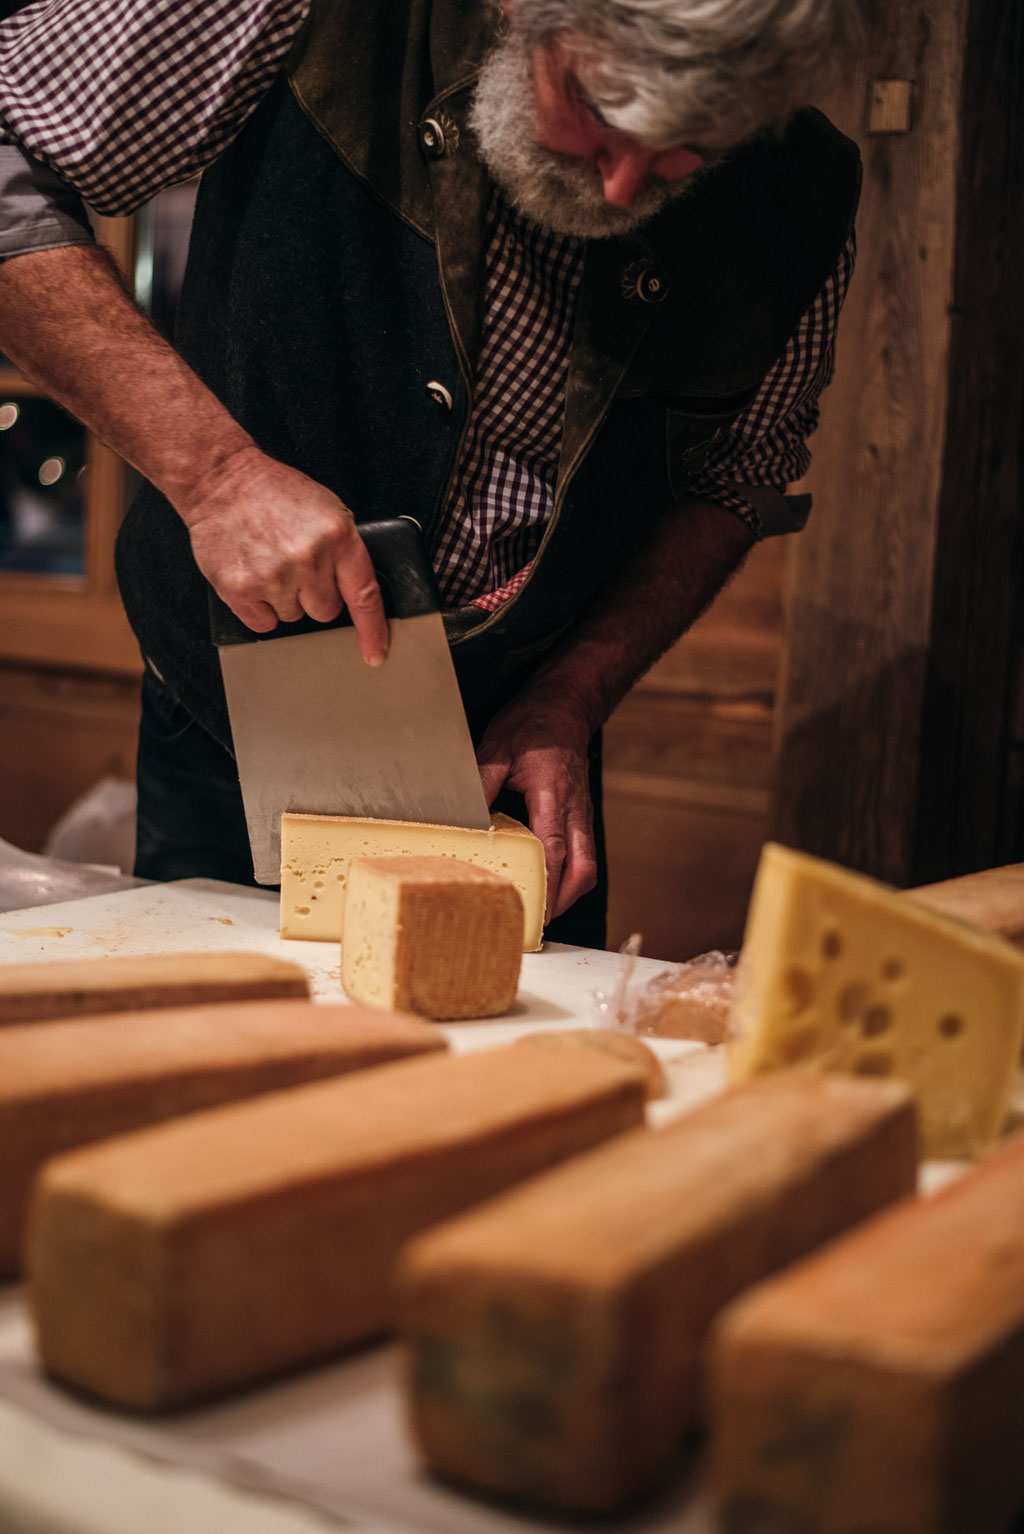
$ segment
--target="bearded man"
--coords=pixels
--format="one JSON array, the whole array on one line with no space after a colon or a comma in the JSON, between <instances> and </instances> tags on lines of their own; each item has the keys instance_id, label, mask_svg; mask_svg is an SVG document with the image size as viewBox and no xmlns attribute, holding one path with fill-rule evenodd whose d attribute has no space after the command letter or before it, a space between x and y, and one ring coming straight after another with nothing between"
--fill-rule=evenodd
<instances>
[{"instance_id":1,"label":"bearded man","mask_svg":"<svg viewBox=\"0 0 1024 1534\"><path fill-rule=\"evenodd\" d=\"M251 863L221 682L207 623L207 580L247 626L262 633L304 614L325 623L347 605L369 665L385 657L388 627L358 523L407 512L425 529L487 797L529 821L546 846L552 938L603 946L604 871L599 808L599 729L629 687L702 611L757 538L802 526L808 501L784 495L809 462L805 444L831 371L836 320L849 277L859 164L855 147L805 102L815 98L857 42L862 0L508 0L502 12L483 0L35 0L0 25L0 348L146 477L119 536L117 574L146 661L139 763L139 874L252 881ZM123 213L204 166L174 350L132 305L90 234L79 194L100 212Z\"/></svg>"}]
</instances>

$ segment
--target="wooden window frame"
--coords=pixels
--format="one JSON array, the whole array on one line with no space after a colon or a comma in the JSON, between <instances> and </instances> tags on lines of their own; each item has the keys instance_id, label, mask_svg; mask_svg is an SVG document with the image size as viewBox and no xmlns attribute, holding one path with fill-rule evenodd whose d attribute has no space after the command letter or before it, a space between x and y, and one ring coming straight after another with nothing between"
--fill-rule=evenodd
<instances>
[{"instance_id":1,"label":"wooden window frame","mask_svg":"<svg viewBox=\"0 0 1024 1534\"><path fill-rule=\"evenodd\" d=\"M129 470L122 460L91 433L86 433L86 486L83 523L85 567L81 575L0 571L0 660L130 676L141 674L142 666L137 644L123 611L114 571L114 541L126 508ZM132 272L135 248L135 221L130 218L97 218L96 233L125 275ZM11 397L45 397L45 393L11 367L0 367L0 388Z\"/></svg>"}]
</instances>

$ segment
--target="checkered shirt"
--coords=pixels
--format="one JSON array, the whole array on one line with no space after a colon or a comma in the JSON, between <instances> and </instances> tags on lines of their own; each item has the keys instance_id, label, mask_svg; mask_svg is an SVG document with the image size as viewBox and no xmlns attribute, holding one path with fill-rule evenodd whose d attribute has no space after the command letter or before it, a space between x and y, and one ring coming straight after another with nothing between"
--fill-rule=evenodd
<instances>
[{"instance_id":1,"label":"checkered shirt","mask_svg":"<svg viewBox=\"0 0 1024 1534\"><path fill-rule=\"evenodd\" d=\"M279 70L309 7L309 0L36 0L0 23L0 143L14 144L60 174L101 214L128 214L163 188L199 172L237 133ZM444 602L497 610L526 580L552 510L575 304L585 244L581 240L550 234L520 216L493 190L488 203L485 315L471 414L433 556ZM744 493L744 485L783 489L809 466L806 439L817 423L819 395L831 377L836 322L853 266L852 240L753 401L721 440L691 486L693 494L731 510L761 534L761 516Z\"/></svg>"}]
</instances>

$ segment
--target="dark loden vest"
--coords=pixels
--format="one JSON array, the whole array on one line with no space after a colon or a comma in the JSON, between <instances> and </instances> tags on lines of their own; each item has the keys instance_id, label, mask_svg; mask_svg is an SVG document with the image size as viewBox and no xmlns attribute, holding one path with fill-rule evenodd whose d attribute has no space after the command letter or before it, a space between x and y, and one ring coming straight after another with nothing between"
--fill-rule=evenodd
<instances>
[{"instance_id":1,"label":"dark loden vest","mask_svg":"<svg viewBox=\"0 0 1024 1534\"><path fill-rule=\"evenodd\" d=\"M428 530L442 507L466 422L482 318L485 178L466 120L478 62L494 38L488 0L396 0L385 6L358 0L316 0L288 69L201 183L176 336L181 352L265 451L327 485L364 521L409 513ZM750 400L831 271L851 228L861 178L857 150L820 113L808 108L777 134L752 139L703 178L700 185L629 237L589 242L578 296L554 509L532 572L520 592L492 615L470 605L445 616L470 713L486 712L508 696L666 506L679 499L712 446ZM168 503L146 484L129 510L118 543L118 573L125 605L141 646L180 701L223 744L231 742L215 649L209 641L205 584L191 558L186 530ZM436 381L452 396L450 410L428 386Z\"/></svg>"}]
</instances>

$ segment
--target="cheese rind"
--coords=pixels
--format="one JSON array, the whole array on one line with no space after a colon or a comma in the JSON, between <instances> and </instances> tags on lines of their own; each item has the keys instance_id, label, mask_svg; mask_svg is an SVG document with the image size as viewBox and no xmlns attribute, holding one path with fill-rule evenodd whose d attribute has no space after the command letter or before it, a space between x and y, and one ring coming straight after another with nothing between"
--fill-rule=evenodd
<instances>
[{"instance_id":1,"label":"cheese rind","mask_svg":"<svg viewBox=\"0 0 1024 1534\"><path fill-rule=\"evenodd\" d=\"M264 954L232 951L109 957L0 965L0 1025L13 1024L151 1008L281 997L306 997L309 993L308 977L299 965Z\"/></svg>"},{"instance_id":2,"label":"cheese rind","mask_svg":"<svg viewBox=\"0 0 1024 1534\"><path fill-rule=\"evenodd\" d=\"M398 1277L401 1328L408 1346L409 1401L413 1431L430 1466L444 1475L524 1500L587 1513L612 1510L664 1473L686 1429L702 1414L702 1348L713 1317L740 1290L913 1188L916 1163L912 1104L903 1086L789 1074L732 1090L666 1128L623 1136L418 1239L407 1249Z\"/></svg>"},{"instance_id":3,"label":"cheese rind","mask_svg":"<svg viewBox=\"0 0 1024 1534\"><path fill-rule=\"evenodd\" d=\"M1004 1120L1024 1030L1024 954L1001 939L959 923L876 881L774 844L765 845L753 891L731 1023L734 1038L728 1049L733 1080L788 1066L894 1077L909 1082L917 1097L922 1143L926 1156L971 1156L994 1139Z\"/></svg>"},{"instance_id":4,"label":"cheese rind","mask_svg":"<svg viewBox=\"0 0 1024 1534\"><path fill-rule=\"evenodd\" d=\"M508 879L451 858L412 856L401 858L356 859L349 867L345 935L342 945L342 985L348 996L367 1005L399 1009L437 1020L482 1018L506 1013L515 1000L523 949L523 905L518 891Z\"/></svg>"},{"instance_id":5,"label":"cheese rind","mask_svg":"<svg viewBox=\"0 0 1024 1534\"><path fill-rule=\"evenodd\" d=\"M296 1084L447 1048L443 1033L420 1020L354 1006L316 1005L309 1001L272 1000L142 1012L5 1028L0 1038L0 1276L18 1269L22 1228L32 1178L47 1159L72 1148L187 1113Z\"/></svg>"},{"instance_id":6,"label":"cheese rind","mask_svg":"<svg viewBox=\"0 0 1024 1534\"><path fill-rule=\"evenodd\" d=\"M290 939L337 941L343 937L344 909L348 869L354 858L423 855L456 858L509 879L518 890L524 906L524 951L536 951L542 946L546 889L546 870L543 845L527 827L501 814L495 814L490 830L473 830L376 819L289 813L282 814L281 936Z\"/></svg>"},{"instance_id":7,"label":"cheese rind","mask_svg":"<svg viewBox=\"0 0 1024 1534\"><path fill-rule=\"evenodd\" d=\"M546 1030L525 1034L515 1042L519 1045L538 1048L545 1051L586 1049L608 1054L615 1058L635 1062L646 1074L648 1100L663 1098L668 1095L668 1085L664 1071L655 1052L634 1036L612 1028L579 1028Z\"/></svg>"},{"instance_id":8,"label":"cheese rind","mask_svg":"<svg viewBox=\"0 0 1024 1534\"><path fill-rule=\"evenodd\" d=\"M320 1358L385 1332L392 1320L391 1280L399 1249L408 1237L537 1171L643 1122L643 1082L638 1069L590 1055L553 1060L542 1074L527 1050L489 1050L409 1061L220 1108L68 1153L49 1162L36 1180L26 1242L29 1295L43 1364L56 1376L107 1400L150 1409L180 1404Z\"/></svg>"},{"instance_id":9,"label":"cheese rind","mask_svg":"<svg viewBox=\"0 0 1024 1534\"><path fill-rule=\"evenodd\" d=\"M719 1320L712 1351L713 1416L712 1477L723 1508L723 1527L814 1530L816 1534L843 1534L862 1529L894 1534L1005 1534L1024 1500L1021 1428L1024 1393L1024 1137L1020 1135L932 1197L902 1203L737 1301Z\"/></svg>"}]
</instances>

